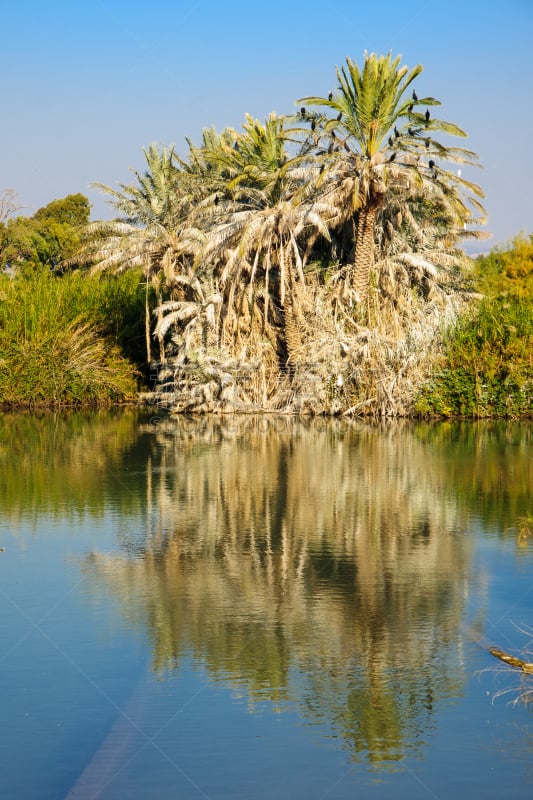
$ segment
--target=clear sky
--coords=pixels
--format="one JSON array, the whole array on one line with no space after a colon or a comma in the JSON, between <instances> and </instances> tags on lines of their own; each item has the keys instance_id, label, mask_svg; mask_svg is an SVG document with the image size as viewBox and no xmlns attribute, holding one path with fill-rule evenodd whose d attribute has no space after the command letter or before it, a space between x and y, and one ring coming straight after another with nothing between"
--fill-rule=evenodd
<instances>
[{"instance_id":1,"label":"clear sky","mask_svg":"<svg viewBox=\"0 0 533 800\"><path fill-rule=\"evenodd\" d=\"M432 95L444 103L438 115L461 126L470 136L465 145L479 154L484 169L467 174L484 188L492 238L487 246L505 242L522 231L533 233L533 0L414 0L409 3L390 0L321 0L225 0L0 0L0 62L2 82L0 93L0 188L14 188L26 214L67 193L82 192L91 198L93 218L110 217L113 211L90 185L93 180L113 186L129 180L129 168L143 168L142 148L153 142L176 145L178 152L186 152L185 136L199 143L203 127L241 127L246 112L263 120L270 111L293 112L297 98L310 94L326 95L335 85L335 66L342 66L348 56L362 64L364 51L398 54L409 68L421 63L425 70L414 84L419 96Z\"/></svg>"}]
</instances>

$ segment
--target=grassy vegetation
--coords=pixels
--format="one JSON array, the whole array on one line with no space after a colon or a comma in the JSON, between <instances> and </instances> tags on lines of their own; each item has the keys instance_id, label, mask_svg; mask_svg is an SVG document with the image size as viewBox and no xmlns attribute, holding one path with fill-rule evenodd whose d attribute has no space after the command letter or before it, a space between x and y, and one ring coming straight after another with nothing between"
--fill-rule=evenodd
<instances>
[{"instance_id":1,"label":"grassy vegetation","mask_svg":"<svg viewBox=\"0 0 533 800\"><path fill-rule=\"evenodd\" d=\"M533 416L533 236L517 238L506 247L494 249L489 255L479 257L476 262L476 284L484 297L471 314L462 318L446 339L445 354L435 370L431 384L423 390L416 404L417 412L423 415L514 418Z\"/></svg>"},{"instance_id":2,"label":"grassy vegetation","mask_svg":"<svg viewBox=\"0 0 533 800\"><path fill-rule=\"evenodd\" d=\"M116 276L95 276L74 272L58 277L45 268L28 268L12 276L0 274L0 403L17 406L107 404L125 401L135 396L143 357L144 335L143 331L144 293L138 272Z\"/></svg>"}]
</instances>

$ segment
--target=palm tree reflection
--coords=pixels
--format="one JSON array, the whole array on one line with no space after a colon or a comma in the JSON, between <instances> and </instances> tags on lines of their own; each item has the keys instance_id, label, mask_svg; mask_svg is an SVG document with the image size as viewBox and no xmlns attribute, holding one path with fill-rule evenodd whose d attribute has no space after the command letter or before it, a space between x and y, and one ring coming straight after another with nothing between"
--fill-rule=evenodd
<instances>
[{"instance_id":1,"label":"palm tree reflection","mask_svg":"<svg viewBox=\"0 0 533 800\"><path fill-rule=\"evenodd\" d=\"M453 498L446 493L446 473L408 426L388 430L330 422L246 418L226 422L173 420L154 428L153 450L147 465L146 535L141 542L123 533L124 556L89 555L83 564L97 591L104 585L117 597L128 623L145 627L151 639L154 671L171 674L186 652L206 667L212 680L224 681L248 695L251 706L265 700L280 708L295 704L310 723L325 723L342 737L356 759L396 760L421 743L439 701L459 694L464 680L459 625L468 588L464 577L469 556L469 541L461 535L464 522Z\"/></svg>"}]
</instances>

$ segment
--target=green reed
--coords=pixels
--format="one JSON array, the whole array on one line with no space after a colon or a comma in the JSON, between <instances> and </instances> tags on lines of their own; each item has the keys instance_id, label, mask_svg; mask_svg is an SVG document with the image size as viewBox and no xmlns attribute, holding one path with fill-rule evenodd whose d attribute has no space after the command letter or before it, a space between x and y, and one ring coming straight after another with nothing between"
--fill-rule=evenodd
<instances>
[{"instance_id":1,"label":"green reed","mask_svg":"<svg viewBox=\"0 0 533 800\"><path fill-rule=\"evenodd\" d=\"M143 342L142 324L144 297L138 274L130 274L119 276L91 276L76 271L59 277L44 268L13 275L0 275L0 403L29 406L42 405L77 405L86 403L105 404L133 399L137 389L137 376Z\"/></svg>"}]
</instances>

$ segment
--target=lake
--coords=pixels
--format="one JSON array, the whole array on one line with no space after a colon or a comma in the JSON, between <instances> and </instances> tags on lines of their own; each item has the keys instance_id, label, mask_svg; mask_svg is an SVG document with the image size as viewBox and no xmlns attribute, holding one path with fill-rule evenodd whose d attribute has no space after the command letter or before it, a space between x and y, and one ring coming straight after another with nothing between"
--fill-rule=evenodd
<instances>
[{"instance_id":1,"label":"lake","mask_svg":"<svg viewBox=\"0 0 533 800\"><path fill-rule=\"evenodd\" d=\"M533 425L524 422L370 423L282 417L170 418L145 409L110 411L0 415L0 685L1 693L0 796L5 800L123 800L299 798L307 800L346 798L525 798L533 792L533 677L494 658L489 646L533 662Z\"/></svg>"}]
</instances>

